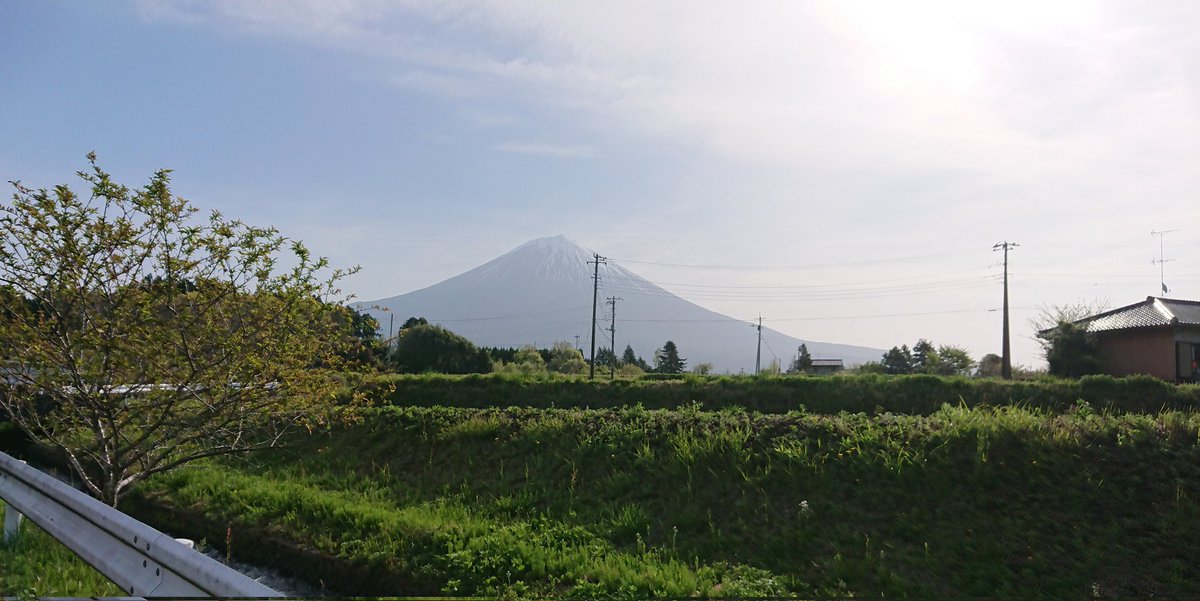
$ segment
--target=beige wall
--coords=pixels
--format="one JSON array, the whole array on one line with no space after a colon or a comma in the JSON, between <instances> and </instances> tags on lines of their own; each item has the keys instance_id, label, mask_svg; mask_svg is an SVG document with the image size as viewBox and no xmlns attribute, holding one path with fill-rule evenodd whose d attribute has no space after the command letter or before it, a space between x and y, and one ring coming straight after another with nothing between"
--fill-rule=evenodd
<instances>
[{"instance_id":1,"label":"beige wall","mask_svg":"<svg viewBox=\"0 0 1200 601\"><path fill-rule=\"evenodd\" d=\"M1145 374L1171 381L1176 380L1175 337L1171 328L1163 328L1106 332L1099 335L1098 341L1105 373L1117 376Z\"/></svg>"}]
</instances>

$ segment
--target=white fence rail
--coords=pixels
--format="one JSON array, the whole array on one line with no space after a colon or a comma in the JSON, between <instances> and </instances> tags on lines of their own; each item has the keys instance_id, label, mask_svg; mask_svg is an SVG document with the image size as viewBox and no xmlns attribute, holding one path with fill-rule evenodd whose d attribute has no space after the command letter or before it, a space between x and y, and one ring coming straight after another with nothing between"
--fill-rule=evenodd
<instances>
[{"instance_id":1,"label":"white fence rail","mask_svg":"<svg viewBox=\"0 0 1200 601\"><path fill-rule=\"evenodd\" d=\"M44 473L0 452L0 495L8 504L7 512L18 511L73 551L130 595L142 597L282 597L280 593L176 541L171 537L104 504ZM6 515L6 525L17 520Z\"/></svg>"}]
</instances>

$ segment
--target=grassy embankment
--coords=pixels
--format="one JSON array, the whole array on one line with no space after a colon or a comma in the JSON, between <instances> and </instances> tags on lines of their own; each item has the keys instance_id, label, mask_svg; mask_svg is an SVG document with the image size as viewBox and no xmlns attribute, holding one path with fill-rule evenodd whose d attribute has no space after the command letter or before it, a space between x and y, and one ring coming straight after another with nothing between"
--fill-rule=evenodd
<instances>
[{"instance_id":1,"label":"grassy embankment","mask_svg":"<svg viewBox=\"0 0 1200 601\"><path fill-rule=\"evenodd\" d=\"M11 544L0 543L0 595L25 597L46 596L67 597L122 596L122 591L80 559L72 552L28 520L23 520L19 537ZM4 503L0 500L0 515L4 514Z\"/></svg>"},{"instance_id":2,"label":"grassy embankment","mask_svg":"<svg viewBox=\"0 0 1200 601\"><path fill-rule=\"evenodd\" d=\"M1085 404L1067 409L950 406L908 415L880 412L857 414L710 412L695 406L675 410L389 407L365 411L362 422L307 441L309 446L294 453L258 456L253 463L212 462L152 480L130 506L141 515L219 544L232 526L234 553L274 562L310 579L353 584L341 592L380 594L512 594L574 597L715 594L1067 597L1123 595L1200 596L1200 415L1191 411L1095 411Z\"/></svg>"}]
</instances>

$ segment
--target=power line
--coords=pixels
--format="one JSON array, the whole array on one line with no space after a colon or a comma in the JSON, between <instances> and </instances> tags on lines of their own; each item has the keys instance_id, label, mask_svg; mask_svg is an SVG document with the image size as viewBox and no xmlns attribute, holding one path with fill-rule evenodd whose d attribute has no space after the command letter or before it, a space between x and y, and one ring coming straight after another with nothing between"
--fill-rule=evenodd
<instances>
[{"instance_id":1,"label":"power line","mask_svg":"<svg viewBox=\"0 0 1200 601\"><path fill-rule=\"evenodd\" d=\"M616 262L664 267L694 269L725 269L748 270L799 270L838 267L876 265L900 263L933 258L956 257L973 251L965 250L961 251L870 260L790 265L714 265L669 263L645 261L630 259L612 259Z\"/></svg>"}]
</instances>

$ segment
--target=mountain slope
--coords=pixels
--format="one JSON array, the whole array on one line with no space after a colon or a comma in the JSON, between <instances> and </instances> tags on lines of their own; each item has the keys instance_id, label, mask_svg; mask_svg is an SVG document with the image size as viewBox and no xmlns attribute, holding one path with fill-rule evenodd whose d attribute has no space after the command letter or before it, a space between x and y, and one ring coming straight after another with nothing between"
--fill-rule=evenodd
<instances>
[{"instance_id":1,"label":"mountain slope","mask_svg":"<svg viewBox=\"0 0 1200 601\"><path fill-rule=\"evenodd\" d=\"M528 344L546 348L558 340L576 341L588 356L592 308L592 253L562 236L535 239L487 263L429 287L392 297L360 304L388 309L398 325L410 316L424 317L485 346L513 347ZM611 309L604 301L616 295L616 348L619 355L627 344L650 363L655 350L667 340L673 340L690 367L702 362L712 363L717 372L754 372L757 333L751 324L708 310L679 297L624 268L612 263L600 266L600 287L596 337L597 348L610 346ZM842 358L848 366L881 358L882 349L802 340L763 327L762 365L778 355L785 367L803 342L815 358ZM388 312L369 309L386 331L388 327Z\"/></svg>"}]
</instances>

